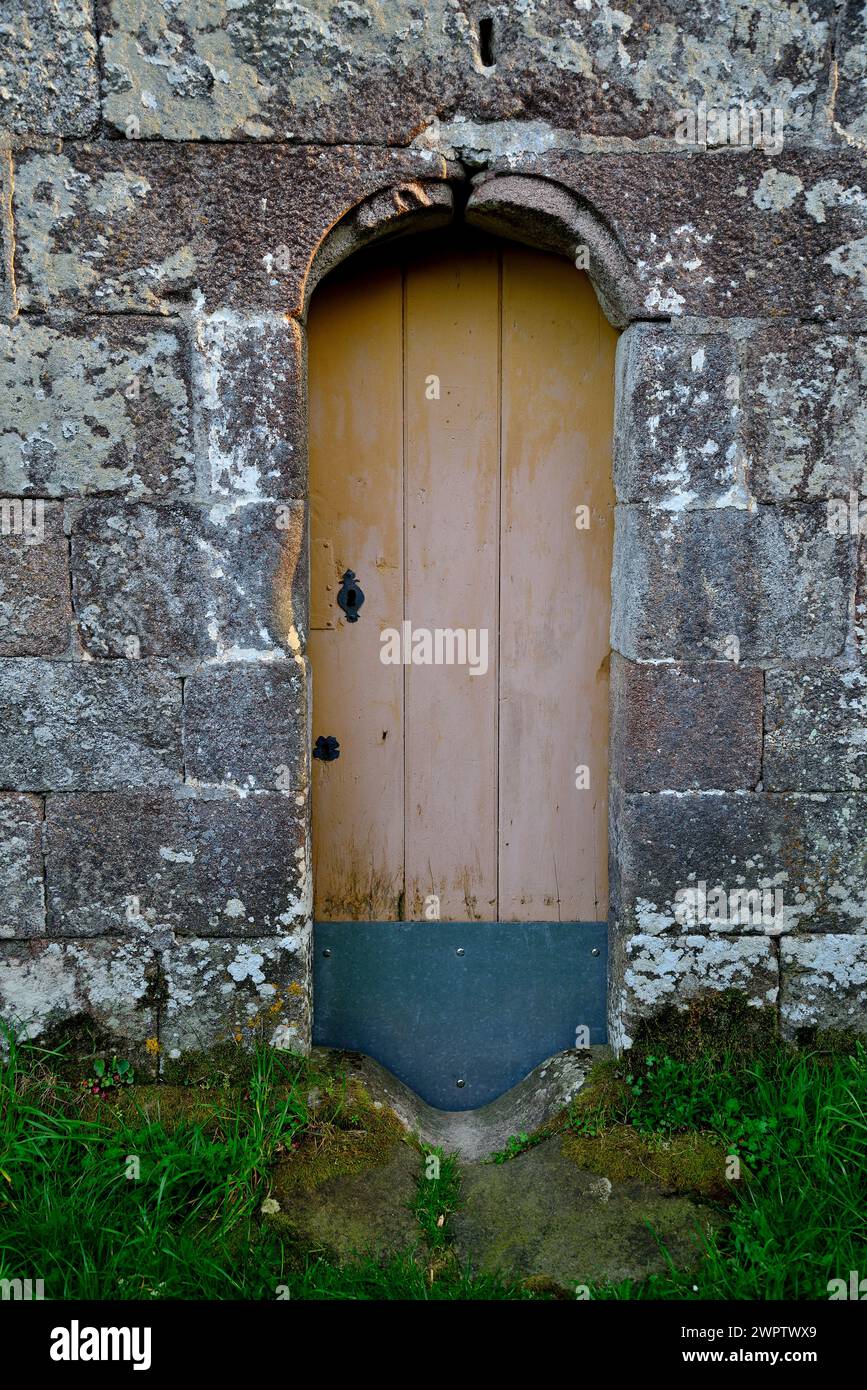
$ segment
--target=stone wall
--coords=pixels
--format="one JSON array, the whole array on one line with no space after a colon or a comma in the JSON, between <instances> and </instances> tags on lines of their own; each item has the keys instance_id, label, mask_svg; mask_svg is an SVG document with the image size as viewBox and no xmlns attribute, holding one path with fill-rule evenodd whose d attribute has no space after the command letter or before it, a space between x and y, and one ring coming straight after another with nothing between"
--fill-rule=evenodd
<instances>
[{"instance_id":1,"label":"stone wall","mask_svg":"<svg viewBox=\"0 0 867 1390\"><path fill-rule=\"evenodd\" d=\"M786 1034L814 1025L867 1029L867 721L867 539L857 531L857 501L867 495L867 278L864 7L803 0L641 0L621 10L593 0L404 3L135 0L0 0L0 499L0 704L2 708L0 1010L36 1036L83 1014L147 1068L234 1036L306 1047L311 1020L304 314L318 277L369 239L447 222L457 206L486 227L573 255L585 243L602 305L620 328L614 473L618 502L613 594L611 1030L620 1046L658 1006L733 986L778 1013ZM676 140L678 110L748 105L783 113L783 148ZM679 890L778 889L784 906L772 926L676 913ZM856 524L829 530L828 500L845 500Z\"/></svg>"}]
</instances>

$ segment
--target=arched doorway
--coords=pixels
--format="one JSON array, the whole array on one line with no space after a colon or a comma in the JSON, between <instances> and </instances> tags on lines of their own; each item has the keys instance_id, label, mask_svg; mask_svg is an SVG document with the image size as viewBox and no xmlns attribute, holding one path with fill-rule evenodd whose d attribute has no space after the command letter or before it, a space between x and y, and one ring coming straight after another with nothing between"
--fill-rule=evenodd
<instances>
[{"instance_id":1,"label":"arched doorway","mask_svg":"<svg viewBox=\"0 0 867 1390\"><path fill-rule=\"evenodd\" d=\"M614 497L611 480L615 332L603 316L588 278L560 257L462 230L414 238L352 259L317 289L308 320L311 534L310 658L313 676L313 813L314 917L320 928L318 987L326 1013L355 986L397 1045L342 1036L321 1039L372 1051L435 1103L461 1108L489 1099L498 1082L470 1076L419 1082L410 1061L409 1014L401 1019L411 976L427 981L427 999L480 999L467 954L490 984L489 1010L521 1012L521 976L544 956L567 1001L576 945L607 920L607 767L610 576ZM605 1013L600 947L586 945L587 984L599 1007L576 1003L571 1033ZM542 977L524 980L524 1008L539 1018L557 991ZM525 1065L520 1019L512 1019L513 1071ZM459 954L461 977L439 976L436 961ZM377 924L374 936L339 924ZM511 973L511 984L497 990L494 977ZM602 1041L594 1022L588 1040Z\"/></svg>"}]
</instances>

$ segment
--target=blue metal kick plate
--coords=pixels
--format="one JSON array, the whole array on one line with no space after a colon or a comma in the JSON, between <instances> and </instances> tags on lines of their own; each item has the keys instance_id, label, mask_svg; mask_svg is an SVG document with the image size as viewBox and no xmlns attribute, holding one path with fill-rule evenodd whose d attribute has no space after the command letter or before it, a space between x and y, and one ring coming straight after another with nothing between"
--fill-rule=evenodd
<instances>
[{"instance_id":1,"label":"blue metal kick plate","mask_svg":"<svg viewBox=\"0 0 867 1390\"><path fill-rule=\"evenodd\" d=\"M472 1110L502 1095L550 1055L576 1046L576 1029L587 1026L590 1044L606 1042L607 923L357 922L316 922L314 929L314 1043L364 1053L380 1062L429 1104L442 1110Z\"/></svg>"}]
</instances>

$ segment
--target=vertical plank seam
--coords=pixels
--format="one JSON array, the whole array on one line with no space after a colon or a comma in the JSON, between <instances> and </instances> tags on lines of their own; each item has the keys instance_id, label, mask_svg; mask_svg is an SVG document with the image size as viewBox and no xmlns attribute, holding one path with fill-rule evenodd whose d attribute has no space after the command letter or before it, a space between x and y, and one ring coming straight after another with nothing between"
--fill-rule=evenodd
<instances>
[{"instance_id":1,"label":"vertical plank seam","mask_svg":"<svg viewBox=\"0 0 867 1390\"><path fill-rule=\"evenodd\" d=\"M402 258L400 267L401 281L401 299L400 303L401 321L400 345L401 400L401 622L407 618L407 558L408 554L407 515L407 371L408 364L407 343L407 262ZM407 732L408 710L407 685L408 665L404 662L402 669L402 707L401 716L403 757L402 762L402 785L403 801L402 824L402 890L403 918L409 921L407 883L407 782L408 776L407 753Z\"/></svg>"},{"instance_id":2,"label":"vertical plank seam","mask_svg":"<svg viewBox=\"0 0 867 1390\"><path fill-rule=\"evenodd\" d=\"M500 921L500 893L501 817L500 794L501 740L501 637L502 625L501 614L502 576L503 474L502 423L503 401L503 295L504 251L501 243L497 251L498 276L497 283L497 391L496 414L497 442L497 523L496 534L497 588L495 606L497 630L496 683L495 715L496 719L496 764L495 768L496 786L495 809L495 886L494 921Z\"/></svg>"}]
</instances>

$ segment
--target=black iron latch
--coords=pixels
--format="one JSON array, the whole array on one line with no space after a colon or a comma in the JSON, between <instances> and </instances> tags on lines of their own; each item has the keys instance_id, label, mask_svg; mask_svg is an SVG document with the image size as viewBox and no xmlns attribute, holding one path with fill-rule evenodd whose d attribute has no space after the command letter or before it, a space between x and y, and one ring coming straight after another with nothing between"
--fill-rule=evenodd
<instances>
[{"instance_id":1,"label":"black iron latch","mask_svg":"<svg viewBox=\"0 0 867 1390\"><path fill-rule=\"evenodd\" d=\"M348 622L353 623L358 621L359 611L365 600L365 596L357 582L355 574L352 570L347 569L343 576L342 586L337 596L337 601L340 607L345 614Z\"/></svg>"},{"instance_id":2,"label":"black iron latch","mask_svg":"<svg viewBox=\"0 0 867 1390\"><path fill-rule=\"evenodd\" d=\"M312 757L326 762L336 760L340 755L340 746L336 737L332 736L319 736L316 740L313 750Z\"/></svg>"}]
</instances>

